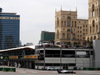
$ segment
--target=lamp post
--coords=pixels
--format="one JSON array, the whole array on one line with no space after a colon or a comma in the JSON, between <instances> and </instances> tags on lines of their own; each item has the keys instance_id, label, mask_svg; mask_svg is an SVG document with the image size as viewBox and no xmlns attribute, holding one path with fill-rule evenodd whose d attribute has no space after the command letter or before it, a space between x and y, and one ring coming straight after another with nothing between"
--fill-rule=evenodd
<instances>
[{"instance_id":1,"label":"lamp post","mask_svg":"<svg viewBox=\"0 0 100 75\"><path fill-rule=\"evenodd\" d=\"M45 46L43 46L44 50L44 70L45 68Z\"/></svg>"},{"instance_id":2,"label":"lamp post","mask_svg":"<svg viewBox=\"0 0 100 75\"><path fill-rule=\"evenodd\" d=\"M60 48L60 68L61 70L62 62L62 45Z\"/></svg>"}]
</instances>

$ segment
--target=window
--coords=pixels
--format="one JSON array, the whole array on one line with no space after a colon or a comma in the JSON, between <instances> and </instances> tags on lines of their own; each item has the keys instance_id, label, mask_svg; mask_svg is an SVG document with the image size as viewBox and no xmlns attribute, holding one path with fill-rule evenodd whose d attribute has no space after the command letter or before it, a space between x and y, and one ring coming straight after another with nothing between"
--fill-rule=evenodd
<instances>
[{"instance_id":1,"label":"window","mask_svg":"<svg viewBox=\"0 0 100 75\"><path fill-rule=\"evenodd\" d=\"M96 16L95 15L95 7L93 3L92 8L92 17Z\"/></svg>"},{"instance_id":2,"label":"window","mask_svg":"<svg viewBox=\"0 0 100 75\"><path fill-rule=\"evenodd\" d=\"M67 33L67 39L70 40L70 33Z\"/></svg>"},{"instance_id":3,"label":"window","mask_svg":"<svg viewBox=\"0 0 100 75\"><path fill-rule=\"evenodd\" d=\"M79 34L79 31L78 32Z\"/></svg>"},{"instance_id":4,"label":"window","mask_svg":"<svg viewBox=\"0 0 100 75\"><path fill-rule=\"evenodd\" d=\"M62 34L63 38L64 40L65 38L65 33Z\"/></svg>"},{"instance_id":5,"label":"window","mask_svg":"<svg viewBox=\"0 0 100 75\"><path fill-rule=\"evenodd\" d=\"M76 20L75 23L75 28L77 25L76 24Z\"/></svg>"},{"instance_id":6,"label":"window","mask_svg":"<svg viewBox=\"0 0 100 75\"><path fill-rule=\"evenodd\" d=\"M59 27L59 19L57 17L57 27Z\"/></svg>"},{"instance_id":7,"label":"window","mask_svg":"<svg viewBox=\"0 0 100 75\"><path fill-rule=\"evenodd\" d=\"M57 31L57 39L59 39L59 31Z\"/></svg>"},{"instance_id":8,"label":"window","mask_svg":"<svg viewBox=\"0 0 100 75\"><path fill-rule=\"evenodd\" d=\"M79 27L78 28L79 30Z\"/></svg>"},{"instance_id":9,"label":"window","mask_svg":"<svg viewBox=\"0 0 100 75\"><path fill-rule=\"evenodd\" d=\"M67 26L70 26L70 21L67 21Z\"/></svg>"},{"instance_id":10,"label":"window","mask_svg":"<svg viewBox=\"0 0 100 75\"><path fill-rule=\"evenodd\" d=\"M92 23L92 26L95 27L95 21L93 19Z\"/></svg>"},{"instance_id":11,"label":"window","mask_svg":"<svg viewBox=\"0 0 100 75\"><path fill-rule=\"evenodd\" d=\"M98 32L98 25L96 25L96 32Z\"/></svg>"},{"instance_id":12,"label":"window","mask_svg":"<svg viewBox=\"0 0 100 75\"><path fill-rule=\"evenodd\" d=\"M85 33L82 34L85 35Z\"/></svg>"},{"instance_id":13,"label":"window","mask_svg":"<svg viewBox=\"0 0 100 75\"><path fill-rule=\"evenodd\" d=\"M79 35L78 36L79 38Z\"/></svg>"},{"instance_id":14,"label":"window","mask_svg":"<svg viewBox=\"0 0 100 75\"><path fill-rule=\"evenodd\" d=\"M90 34L91 32L91 25L90 27Z\"/></svg>"},{"instance_id":15,"label":"window","mask_svg":"<svg viewBox=\"0 0 100 75\"><path fill-rule=\"evenodd\" d=\"M69 17L67 17L67 26L70 26L71 22L71 18Z\"/></svg>"},{"instance_id":16,"label":"window","mask_svg":"<svg viewBox=\"0 0 100 75\"><path fill-rule=\"evenodd\" d=\"M72 18L68 17L67 16L67 20L70 20Z\"/></svg>"},{"instance_id":17,"label":"window","mask_svg":"<svg viewBox=\"0 0 100 75\"><path fill-rule=\"evenodd\" d=\"M63 28L63 21L61 21L61 25Z\"/></svg>"},{"instance_id":18,"label":"window","mask_svg":"<svg viewBox=\"0 0 100 75\"><path fill-rule=\"evenodd\" d=\"M66 27L66 21L64 21L64 27Z\"/></svg>"},{"instance_id":19,"label":"window","mask_svg":"<svg viewBox=\"0 0 100 75\"><path fill-rule=\"evenodd\" d=\"M93 19L92 24L93 28L93 32L95 32L95 21Z\"/></svg>"},{"instance_id":20,"label":"window","mask_svg":"<svg viewBox=\"0 0 100 75\"><path fill-rule=\"evenodd\" d=\"M82 26L85 27L85 25Z\"/></svg>"},{"instance_id":21,"label":"window","mask_svg":"<svg viewBox=\"0 0 100 75\"><path fill-rule=\"evenodd\" d=\"M73 20L72 22L72 28L73 26Z\"/></svg>"}]
</instances>

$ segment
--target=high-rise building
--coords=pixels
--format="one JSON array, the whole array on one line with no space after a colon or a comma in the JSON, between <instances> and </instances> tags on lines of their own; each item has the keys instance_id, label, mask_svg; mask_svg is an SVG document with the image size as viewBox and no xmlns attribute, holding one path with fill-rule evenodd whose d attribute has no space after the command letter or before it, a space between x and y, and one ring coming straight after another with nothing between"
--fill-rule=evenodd
<instances>
[{"instance_id":1,"label":"high-rise building","mask_svg":"<svg viewBox=\"0 0 100 75\"><path fill-rule=\"evenodd\" d=\"M55 32L42 31L41 34L41 42L47 42L54 41L55 37Z\"/></svg>"},{"instance_id":2,"label":"high-rise building","mask_svg":"<svg viewBox=\"0 0 100 75\"><path fill-rule=\"evenodd\" d=\"M56 11L55 14L55 42L65 43L69 43L70 41L71 44L78 43L83 43L83 41L87 38L85 38L88 32L88 20L86 19L78 19L77 16L77 8L76 11L64 11L61 9L60 11Z\"/></svg>"},{"instance_id":3,"label":"high-rise building","mask_svg":"<svg viewBox=\"0 0 100 75\"><path fill-rule=\"evenodd\" d=\"M20 41L19 37L20 25L20 16L18 15L15 14L17 13L8 13L2 12L2 8L0 8L0 49L5 49L18 47L19 45L19 39Z\"/></svg>"},{"instance_id":4,"label":"high-rise building","mask_svg":"<svg viewBox=\"0 0 100 75\"><path fill-rule=\"evenodd\" d=\"M89 7L88 10L89 8L89 12L88 25L88 34L86 38L87 40L91 41L96 40L100 40L100 0L87 0L89 1L88 5L89 3Z\"/></svg>"}]
</instances>

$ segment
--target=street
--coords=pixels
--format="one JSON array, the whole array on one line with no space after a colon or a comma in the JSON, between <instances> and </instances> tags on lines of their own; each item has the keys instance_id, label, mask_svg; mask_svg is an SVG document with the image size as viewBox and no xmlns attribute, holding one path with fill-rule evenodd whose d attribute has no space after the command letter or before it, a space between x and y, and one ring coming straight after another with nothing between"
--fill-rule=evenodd
<instances>
[{"instance_id":1,"label":"street","mask_svg":"<svg viewBox=\"0 0 100 75\"><path fill-rule=\"evenodd\" d=\"M58 74L57 71L50 71L36 70L30 69L20 68L16 68L16 72L0 72L0 75L66 75L64 74ZM75 70L76 74L65 74L68 75L100 75L100 71L76 71Z\"/></svg>"}]
</instances>

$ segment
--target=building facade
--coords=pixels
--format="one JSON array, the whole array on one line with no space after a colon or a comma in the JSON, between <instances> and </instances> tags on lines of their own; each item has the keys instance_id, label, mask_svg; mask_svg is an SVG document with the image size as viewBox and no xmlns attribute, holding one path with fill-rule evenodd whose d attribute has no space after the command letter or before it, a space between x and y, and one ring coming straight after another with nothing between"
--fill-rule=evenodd
<instances>
[{"instance_id":1,"label":"building facade","mask_svg":"<svg viewBox=\"0 0 100 75\"><path fill-rule=\"evenodd\" d=\"M41 34L41 42L47 42L54 41L55 37L55 32L42 31Z\"/></svg>"},{"instance_id":2,"label":"building facade","mask_svg":"<svg viewBox=\"0 0 100 75\"><path fill-rule=\"evenodd\" d=\"M95 40L100 40L100 0L89 0L89 4L88 2L89 6L88 10L89 12L88 25L88 34L86 38L86 39L90 41Z\"/></svg>"},{"instance_id":3,"label":"building facade","mask_svg":"<svg viewBox=\"0 0 100 75\"><path fill-rule=\"evenodd\" d=\"M18 47L19 45L19 39L20 41L19 37L20 25L20 16L18 15L15 14L17 13L6 13L2 12L2 8L0 8L0 49L5 49Z\"/></svg>"},{"instance_id":4,"label":"building facade","mask_svg":"<svg viewBox=\"0 0 100 75\"><path fill-rule=\"evenodd\" d=\"M56 10L55 15L55 42L57 42L66 43L71 42L72 44L76 42L80 42L80 43L84 41L86 38L85 38L87 34L88 30L88 20L84 19L77 19L77 10L75 11L63 11L61 8L61 10L57 12Z\"/></svg>"}]
</instances>

